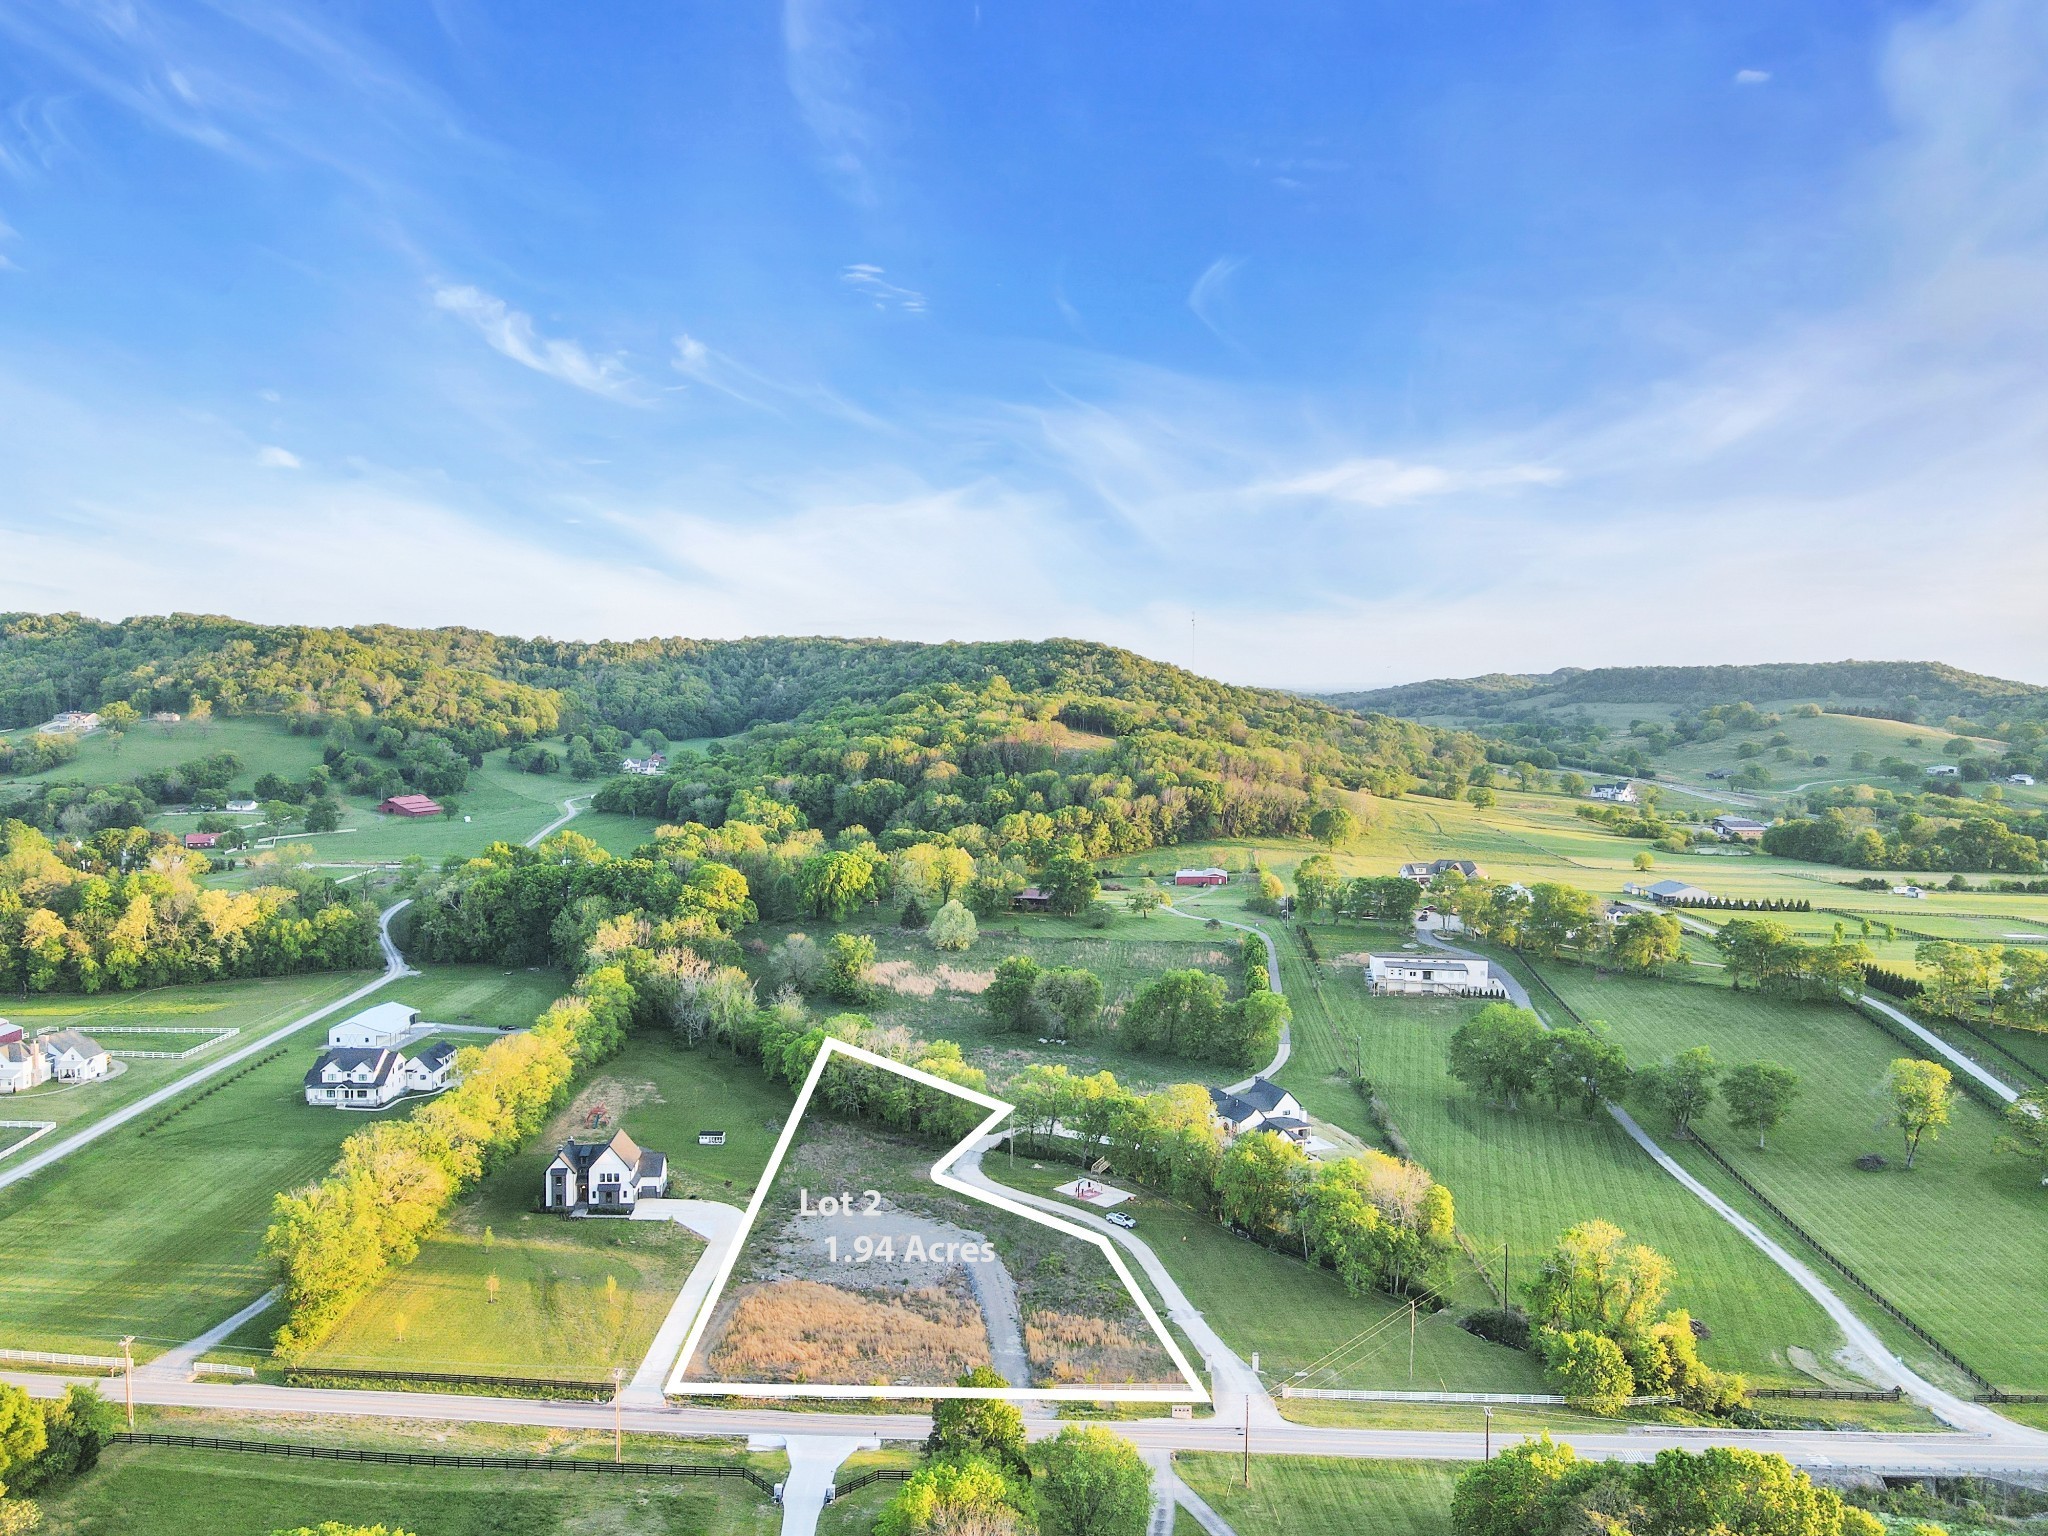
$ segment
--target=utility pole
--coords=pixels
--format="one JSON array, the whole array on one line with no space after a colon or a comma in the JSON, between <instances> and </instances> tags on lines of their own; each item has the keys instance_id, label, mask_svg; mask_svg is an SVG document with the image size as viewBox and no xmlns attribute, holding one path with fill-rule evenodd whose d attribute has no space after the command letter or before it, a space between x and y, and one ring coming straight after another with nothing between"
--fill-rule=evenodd
<instances>
[{"instance_id":1,"label":"utility pole","mask_svg":"<svg viewBox=\"0 0 2048 1536\"><path fill-rule=\"evenodd\" d=\"M1251 1488L1250 1463L1250 1410L1251 1396L1247 1390L1244 1400L1244 1427L1243 1434L1244 1444L1242 1481L1245 1488Z\"/></svg>"},{"instance_id":2,"label":"utility pole","mask_svg":"<svg viewBox=\"0 0 2048 1536\"><path fill-rule=\"evenodd\" d=\"M1510 1243L1504 1240L1503 1249L1503 1310L1512 1310L1512 1291L1510 1269Z\"/></svg>"},{"instance_id":3,"label":"utility pole","mask_svg":"<svg viewBox=\"0 0 2048 1536\"><path fill-rule=\"evenodd\" d=\"M613 1405L614 1415L615 1464L622 1463L623 1458L622 1451L621 1397L624 1372L622 1367L614 1366L611 1371L615 1389Z\"/></svg>"},{"instance_id":4,"label":"utility pole","mask_svg":"<svg viewBox=\"0 0 2048 1536\"><path fill-rule=\"evenodd\" d=\"M1491 1423L1493 1416L1493 1410L1490 1405L1483 1408L1484 1416L1484 1460L1490 1461L1491 1453L1490 1449Z\"/></svg>"},{"instance_id":5,"label":"utility pole","mask_svg":"<svg viewBox=\"0 0 2048 1536\"><path fill-rule=\"evenodd\" d=\"M120 1341L124 1360L124 1380L126 1403L126 1415L128 1432L133 1433L135 1428L133 1389L134 1362L132 1356L133 1335L123 1337Z\"/></svg>"},{"instance_id":6,"label":"utility pole","mask_svg":"<svg viewBox=\"0 0 2048 1536\"><path fill-rule=\"evenodd\" d=\"M1417 1304L1412 1298L1410 1303L1411 1319L1411 1331L1409 1365L1409 1379L1411 1390L1414 1386L1415 1370L1415 1356L1417 1321Z\"/></svg>"}]
</instances>

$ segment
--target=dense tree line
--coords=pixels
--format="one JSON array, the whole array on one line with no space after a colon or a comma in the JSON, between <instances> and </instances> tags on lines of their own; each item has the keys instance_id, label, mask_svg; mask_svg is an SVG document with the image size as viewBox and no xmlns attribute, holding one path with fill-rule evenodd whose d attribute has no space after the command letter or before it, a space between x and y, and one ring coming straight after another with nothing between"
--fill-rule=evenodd
<instances>
[{"instance_id":1,"label":"dense tree line","mask_svg":"<svg viewBox=\"0 0 2048 1536\"><path fill-rule=\"evenodd\" d=\"M26 1495L54 1490L95 1468L103 1448L121 1427L120 1413L88 1383L71 1384L61 1397L36 1400L20 1387L0 1383L0 1536L13 1536L39 1528L42 1511Z\"/></svg>"},{"instance_id":2,"label":"dense tree line","mask_svg":"<svg viewBox=\"0 0 2048 1536\"><path fill-rule=\"evenodd\" d=\"M1226 1141L1215 1120L1206 1088L1182 1083L1145 1095L1126 1088L1109 1071L1078 1077L1062 1064L1037 1064L1020 1071L1002 1090L1016 1105L1015 1124L1035 1155L1062 1155L1084 1161L1106 1152L1120 1174L1335 1272L1355 1295L1375 1289L1405 1296L1433 1297L1447 1284L1455 1252L1452 1193L1415 1164L1370 1149L1358 1157L1311 1160L1299 1146L1279 1134L1256 1130Z\"/></svg>"},{"instance_id":3,"label":"dense tree line","mask_svg":"<svg viewBox=\"0 0 2048 1536\"><path fill-rule=\"evenodd\" d=\"M1739 990L1745 986L1783 996L1810 999L1838 998L1845 993L1861 995L1871 954L1865 943L1838 938L1832 942L1807 943L1781 924L1770 919L1736 918L1723 924L1713 940L1725 958L1731 983Z\"/></svg>"},{"instance_id":4,"label":"dense tree line","mask_svg":"<svg viewBox=\"0 0 2048 1536\"><path fill-rule=\"evenodd\" d=\"M2048 952L2024 946L1974 945L1948 941L1925 941L1916 946L1915 959L1919 969L1917 1004L1937 1014L1958 1019L1985 1019L2008 1027L2048 1031Z\"/></svg>"},{"instance_id":5,"label":"dense tree line","mask_svg":"<svg viewBox=\"0 0 2048 1536\"><path fill-rule=\"evenodd\" d=\"M29 992L121 990L178 983L369 966L377 960L377 911L321 874L272 861L253 888L230 892L198 883L209 862L169 837L135 828L102 830L80 845L57 842L21 821L0 822L0 987Z\"/></svg>"},{"instance_id":6,"label":"dense tree line","mask_svg":"<svg viewBox=\"0 0 2048 1536\"><path fill-rule=\"evenodd\" d=\"M1665 1449L1648 1463L1582 1461L1571 1446L1554 1444L1546 1433L1516 1445L1460 1474L1452 1500L1452 1529L1460 1536L1575 1536L1592 1531L1639 1536L1884 1536L1885 1524L1831 1490L1814 1486L1806 1474L1776 1455L1724 1447L1699 1450Z\"/></svg>"},{"instance_id":7,"label":"dense tree line","mask_svg":"<svg viewBox=\"0 0 2048 1536\"><path fill-rule=\"evenodd\" d=\"M1683 930L1677 919L1663 912L1638 911L1611 916L1603 899L1582 889L1553 882L1538 882L1525 887L1515 883L1466 879L1452 870L1433 881L1429 898L1441 910L1456 916L1473 936L1548 960L1567 955L1584 961L1613 964L1631 972L1649 974L1683 959Z\"/></svg>"},{"instance_id":8,"label":"dense tree line","mask_svg":"<svg viewBox=\"0 0 2048 1536\"><path fill-rule=\"evenodd\" d=\"M1895 796L1879 790L1863 800L1823 806L1819 814L1780 822L1767 830L1762 841L1766 851L1784 857L1854 868L1909 870L1984 871L2011 874L2038 874L2048 867L2043 861L2044 843L2048 843L2048 816L2014 810L1996 803L1974 800L1958 803L1940 796Z\"/></svg>"}]
</instances>

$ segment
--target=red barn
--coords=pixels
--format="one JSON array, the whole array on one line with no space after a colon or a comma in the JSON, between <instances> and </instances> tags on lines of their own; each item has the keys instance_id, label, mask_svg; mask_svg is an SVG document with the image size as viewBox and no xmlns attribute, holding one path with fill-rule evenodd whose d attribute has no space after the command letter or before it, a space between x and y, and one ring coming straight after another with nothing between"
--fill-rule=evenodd
<instances>
[{"instance_id":1,"label":"red barn","mask_svg":"<svg viewBox=\"0 0 2048 1536\"><path fill-rule=\"evenodd\" d=\"M192 832L184 835L183 844L186 849L202 850L215 848L219 844L220 834L215 832Z\"/></svg>"},{"instance_id":2,"label":"red barn","mask_svg":"<svg viewBox=\"0 0 2048 1536\"><path fill-rule=\"evenodd\" d=\"M392 797L383 802L378 808L380 812L407 817L424 817L442 814L443 809L441 805L429 797L421 794L406 794Z\"/></svg>"},{"instance_id":3,"label":"red barn","mask_svg":"<svg viewBox=\"0 0 2048 1536\"><path fill-rule=\"evenodd\" d=\"M1211 867L1196 869L1182 869L1176 872L1173 883L1177 886L1196 886L1203 887L1227 885L1229 878L1228 872L1220 868Z\"/></svg>"}]
</instances>

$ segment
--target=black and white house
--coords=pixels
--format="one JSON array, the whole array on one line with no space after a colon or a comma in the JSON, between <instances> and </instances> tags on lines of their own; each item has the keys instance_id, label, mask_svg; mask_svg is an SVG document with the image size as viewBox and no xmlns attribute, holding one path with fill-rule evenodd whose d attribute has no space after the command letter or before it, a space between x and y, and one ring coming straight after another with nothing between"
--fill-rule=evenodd
<instances>
[{"instance_id":1,"label":"black and white house","mask_svg":"<svg viewBox=\"0 0 2048 1536\"><path fill-rule=\"evenodd\" d=\"M667 1159L663 1153L640 1147L621 1129L607 1142L566 1141L546 1169L544 1177L544 1207L569 1213L578 1210L629 1212L641 1199L658 1198L666 1193L668 1181Z\"/></svg>"}]
</instances>

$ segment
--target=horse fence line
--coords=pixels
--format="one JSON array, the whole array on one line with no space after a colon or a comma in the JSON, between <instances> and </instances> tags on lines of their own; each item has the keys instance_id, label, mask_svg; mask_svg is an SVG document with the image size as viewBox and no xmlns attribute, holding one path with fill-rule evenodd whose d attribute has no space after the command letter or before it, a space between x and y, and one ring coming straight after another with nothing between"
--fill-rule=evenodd
<instances>
[{"instance_id":1,"label":"horse fence line","mask_svg":"<svg viewBox=\"0 0 2048 1536\"><path fill-rule=\"evenodd\" d=\"M522 1456L493 1456L395 1451L308 1445L150 1432L119 1432L109 1437L109 1443L227 1451L292 1458L451 1469L533 1471L621 1476L741 1478L773 1498L776 1485L751 1468L734 1464L691 1464L648 1462L622 1462Z\"/></svg>"}]
</instances>

